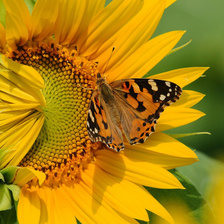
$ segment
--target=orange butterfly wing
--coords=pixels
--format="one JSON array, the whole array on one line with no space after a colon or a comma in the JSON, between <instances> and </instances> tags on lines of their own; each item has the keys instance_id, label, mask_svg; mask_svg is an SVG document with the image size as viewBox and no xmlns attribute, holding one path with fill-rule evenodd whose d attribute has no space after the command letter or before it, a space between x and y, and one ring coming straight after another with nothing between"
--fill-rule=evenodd
<instances>
[{"instance_id":1,"label":"orange butterfly wing","mask_svg":"<svg viewBox=\"0 0 224 224\"><path fill-rule=\"evenodd\" d=\"M143 79L131 79L127 80L120 80L113 82L110 84L114 92L116 100L120 106L119 110L121 119L121 126L124 133L130 144L143 143L148 137L155 129L156 120L159 118L160 114L166 106L170 105L171 102L175 102L179 97L181 93L181 88L173 83L161 80Z\"/></svg>"},{"instance_id":2,"label":"orange butterfly wing","mask_svg":"<svg viewBox=\"0 0 224 224\"><path fill-rule=\"evenodd\" d=\"M164 108L177 100L181 94L181 88L177 85L171 82L161 80L145 79L126 79L115 81L109 84L103 86L110 91L105 92L101 90L94 91L90 105L87 122L87 129L91 140L94 142L100 141L106 144L108 147L119 151L124 148L122 133L123 133L130 144L143 143L150 134L154 131L156 122Z\"/></svg>"}]
</instances>

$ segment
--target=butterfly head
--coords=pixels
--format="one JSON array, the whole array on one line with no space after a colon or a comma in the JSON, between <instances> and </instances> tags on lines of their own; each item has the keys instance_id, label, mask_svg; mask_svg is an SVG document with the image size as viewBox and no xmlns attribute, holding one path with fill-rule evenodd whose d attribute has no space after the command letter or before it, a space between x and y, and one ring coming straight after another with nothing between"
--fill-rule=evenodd
<instances>
[{"instance_id":1,"label":"butterfly head","mask_svg":"<svg viewBox=\"0 0 224 224\"><path fill-rule=\"evenodd\" d=\"M100 73L97 73L97 79L101 79L102 77Z\"/></svg>"},{"instance_id":2,"label":"butterfly head","mask_svg":"<svg viewBox=\"0 0 224 224\"><path fill-rule=\"evenodd\" d=\"M97 79L96 84L98 87L102 85L104 82L105 84L105 78L103 77L102 76L99 72L97 75Z\"/></svg>"}]
</instances>

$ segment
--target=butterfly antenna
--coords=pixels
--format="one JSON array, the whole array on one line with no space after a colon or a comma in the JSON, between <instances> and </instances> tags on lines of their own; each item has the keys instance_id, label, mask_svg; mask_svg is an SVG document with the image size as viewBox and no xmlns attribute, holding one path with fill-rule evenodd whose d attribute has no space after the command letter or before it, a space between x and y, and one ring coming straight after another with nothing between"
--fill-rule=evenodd
<instances>
[{"instance_id":1,"label":"butterfly antenna","mask_svg":"<svg viewBox=\"0 0 224 224\"><path fill-rule=\"evenodd\" d=\"M103 73L104 74L105 73L107 68L109 64L109 62L111 59L113 53L115 49L115 47L113 47L109 58L106 65L104 70Z\"/></svg>"}]
</instances>

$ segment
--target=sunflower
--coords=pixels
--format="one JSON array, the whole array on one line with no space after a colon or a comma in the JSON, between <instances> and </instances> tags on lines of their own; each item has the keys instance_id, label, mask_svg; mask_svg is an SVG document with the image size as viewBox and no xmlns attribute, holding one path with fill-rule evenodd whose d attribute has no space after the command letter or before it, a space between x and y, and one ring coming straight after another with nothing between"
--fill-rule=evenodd
<instances>
[{"instance_id":1,"label":"sunflower","mask_svg":"<svg viewBox=\"0 0 224 224\"><path fill-rule=\"evenodd\" d=\"M101 143L92 143L88 136L86 120L88 108L92 93L91 86L98 72L106 76L108 83L121 78L142 77L173 49L184 33L183 31L172 31L151 39L151 37L164 11L175 0L114 0L105 7L105 0L81 0L71 1L37 0L31 14L23 0L5 0L6 20L5 27L0 24L0 145L0 169L10 169L12 175L8 182L21 187L17 215L20 224L34 223L38 224L51 223L75 223L79 221L84 224L97 223L137 223L136 219L148 221L147 209L171 223L174 221L166 210L143 186L165 189L183 189L182 185L168 170L179 166L188 165L198 160L196 154L177 140L161 131L175 128L189 123L205 115L191 107L201 100L204 95L191 90L184 90L180 100L165 110L158 122L156 132L143 144L134 146L126 145L124 151L117 153L108 149ZM174 70L150 77L171 81L183 87L200 77L207 68L194 67ZM108 65L108 59L114 46L115 50Z\"/></svg>"}]
</instances>

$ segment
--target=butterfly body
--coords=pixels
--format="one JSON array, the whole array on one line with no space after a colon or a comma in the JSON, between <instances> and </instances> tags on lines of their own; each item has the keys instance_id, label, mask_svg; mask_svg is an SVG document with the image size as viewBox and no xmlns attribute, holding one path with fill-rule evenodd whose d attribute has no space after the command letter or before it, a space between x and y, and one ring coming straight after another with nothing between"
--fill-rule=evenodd
<instances>
[{"instance_id":1,"label":"butterfly body","mask_svg":"<svg viewBox=\"0 0 224 224\"><path fill-rule=\"evenodd\" d=\"M99 94L107 105L107 106L112 107L114 107L114 105L113 105L115 101L115 99L113 91L109 84L108 85L104 79L101 80L97 82L97 87Z\"/></svg>"},{"instance_id":2,"label":"butterfly body","mask_svg":"<svg viewBox=\"0 0 224 224\"><path fill-rule=\"evenodd\" d=\"M94 142L100 141L106 144L110 148L114 149L117 151L124 149L124 139L126 139L130 144L143 143L155 129L156 120L158 119L165 106L168 106L171 102L175 102L179 97L181 93L180 87L173 83L161 80L145 79L128 79L118 80L108 84L105 79L99 74L98 75L96 83L96 88L94 91L92 96L88 113L87 128L90 139Z\"/></svg>"}]
</instances>

